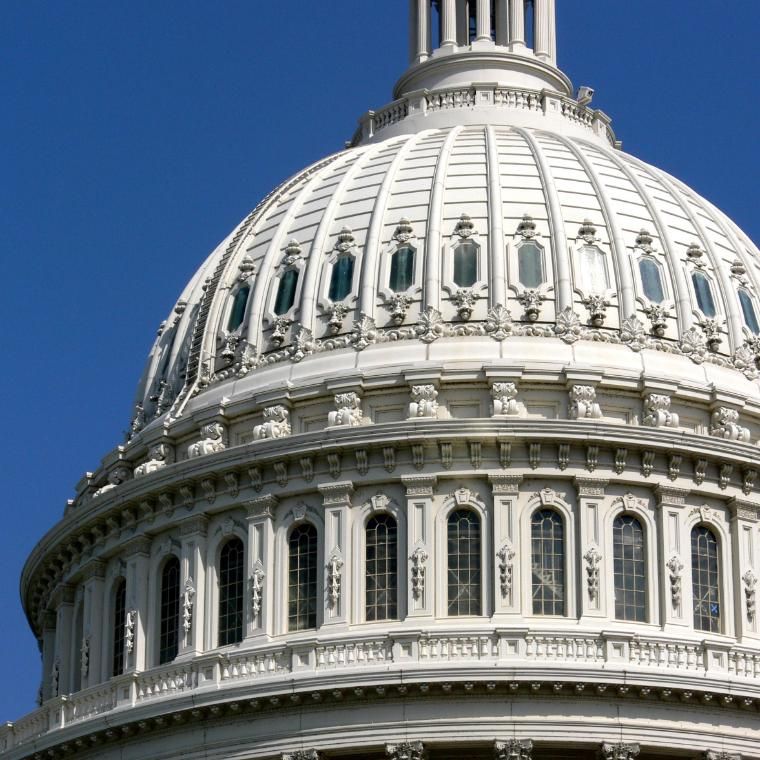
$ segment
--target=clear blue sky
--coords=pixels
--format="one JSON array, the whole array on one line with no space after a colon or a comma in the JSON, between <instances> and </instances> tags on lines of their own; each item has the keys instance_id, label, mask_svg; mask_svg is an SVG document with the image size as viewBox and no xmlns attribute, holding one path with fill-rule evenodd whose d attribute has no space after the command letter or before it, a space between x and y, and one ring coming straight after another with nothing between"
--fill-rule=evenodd
<instances>
[{"instance_id":1,"label":"clear blue sky","mask_svg":"<svg viewBox=\"0 0 760 760\"><path fill-rule=\"evenodd\" d=\"M58 519L77 479L119 441L129 421L133 392L157 327L172 306L180 289L212 247L276 184L300 168L343 146L363 110L383 106L406 63L406 0L362 1L253 0L97 2L93 0L4 0L0 5L0 237L3 291L0 305L4 367L0 381L5 412L2 427L3 499L0 542L0 652L3 656L0 720L16 718L32 709L39 678L39 657L19 604L18 579L23 561L37 539ZM680 177L733 217L756 241L760 241L760 171L757 30L760 26L760 5L754 0L559 1L559 61L575 83L596 87L595 105L610 114L626 149Z\"/></svg>"}]
</instances>

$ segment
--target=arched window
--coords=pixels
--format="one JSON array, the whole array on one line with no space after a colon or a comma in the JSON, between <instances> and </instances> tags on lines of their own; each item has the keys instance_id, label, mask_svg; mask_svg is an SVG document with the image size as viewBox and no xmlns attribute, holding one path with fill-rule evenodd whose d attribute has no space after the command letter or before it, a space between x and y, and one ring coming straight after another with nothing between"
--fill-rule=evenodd
<instances>
[{"instance_id":1,"label":"arched window","mask_svg":"<svg viewBox=\"0 0 760 760\"><path fill-rule=\"evenodd\" d=\"M694 628L698 630L719 633L721 625L720 610L720 581L718 541L714 533L707 527L703 525L697 525L691 533L692 575L694 621Z\"/></svg>"},{"instance_id":2,"label":"arched window","mask_svg":"<svg viewBox=\"0 0 760 760\"><path fill-rule=\"evenodd\" d=\"M448 593L448 614L454 616L481 615L481 529L479 517L470 509L457 509L450 514L447 521Z\"/></svg>"},{"instance_id":3,"label":"arched window","mask_svg":"<svg viewBox=\"0 0 760 760\"><path fill-rule=\"evenodd\" d=\"M455 284L461 287L470 287L478 280L478 246L471 241L465 241L458 244L454 250L453 259L453 280Z\"/></svg>"},{"instance_id":4,"label":"arched window","mask_svg":"<svg viewBox=\"0 0 760 760\"><path fill-rule=\"evenodd\" d=\"M355 259L352 255L341 255L335 262L332 267L331 276L328 295L329 299L335 302L343 300L351 293L354 269Z\"/></svg>"},{"instance_id":5,"label":"arched window","mask_svg":"<svg viewBox=\"0 0 760 760\"><path fill-rule=\"evenodd\" d=\"M250 287L246 285L240 288L235 295L231 310L227 328L228 332L236 331L243 323L245 316L246 308L250 291Z\"/></svg>"},{"instance_id":6,"label":"arched window","mask_svg":"<svg viewBox=\"0 0 760 760\"><path fill-rule=\"evenodd\" d=\"M639 259L638 264L641 281L645 297L651 302L656 303L661 303L665 300L665 296L660 266L654 260L645 257Z\"/></svg>"},{"instance_id":7,"label":"arched window","mask_svg":"<svg viewBox=\"0 0 760 760\"><path fill-rule=\"evenodd\" d=\"M693 271L691 277L698 305L704 316L710 318L716 316L716 309L711 286L710 281L706 275L700 271Z\"/></svg>"},{"instance_id":8,"label":"arched window","mask_svg":"<svg viewBox=\"0 0 760 760\"><path fill-rule=\"evenodd\" d=\"M756 334L760 333L760 327L753 301L749 293L743 289L739 289L738 294L746 326L747 326L752 333Z\"/></svg>"},{"instance_id":9,"label":"arched window","mask_svg":"<svg viewBox=\"0 0 760 760\"><path fill-rule=\"evenodd\" d=\"M180 588L180 564L177 556L171 556L164 565L161 574L159 646L159 664L163 664L174 660L177 655L179 647Z\"/></svg>"},{"instance_id":10,"label":"arched window","mask_svg":"<svg viewBox=\"0 0 760 760\"><path fill-rule=\"evenodd\" d=\"M600 248L590 245L586 245L581 248L579 253L580 267L580 277L583 289L587 293L600 294L605 292L609 287L605 254Z\"/></svg>"},{"instance_id":11,"label":"arched window","mask_svg":"<svg viewBox=\"0 0 760 760\"><path fill-rule=\"evenodd\" d=\"M317 628L317 529L307 522L294 527L289 537L288 628L293 631Z\"/></svg>"},{"instance_id":12,"label":"arched window","mask_svg":"<svg viewBox=\"0 0 760 760\"><path fill-rule=\"evenodd\" d=\"M551 509L543 509L535 511L531 520L531 555L533 615L565 615L565 560L564 527L562 519L558 513Z\"/></svg>"},{"instance_id":13,"label":"arched window","mask_svg":"<svg viewBox=\"0 0 760 760\"><path fill-rule=\"evenodd\" d=\"M646 622L647 618L646 602L647 584L644 532L640 521L631 515L623 514L615 518L613 525L614 585L615 593L615 617L620 620Z\"/></svg>"},{"instance_id":14,"label":"arched window","mask_svg":"<svg viewBox=\"0 0 760 760\"><path fill-rule=\"evenodd\" d=\"M372 621L396 619L398 615L398 588L397 555L398 542L396 521L391 515L383 514L370 518L365 529L366 597L366 621Z\"/></svg>"},{"instance_id":15,"label":"arched window","mask_svg":"<svg viewBox=\"0 0 760 760\"><path fill-rule=\"evenodd\" d=\"M295 269L289 269L283 273L280 279L276 296L274 310L275 314L279 316L286 313L293 305L295 298L297 285L299 277L299 272Z\"/></svg>"},{"instance_id":16,"label":"arched window","mask_svg":"<svg viewBox=\"0 0 760 760\"><path fill-rule=\"evenodd\" d=\"M390 277L389 288L395 292L403 292L409 289L414 283L415 265L415 249L408 245L398 248L391 257Z\"/></svg>"},{"instance_id":17,"label":"arched window","mask_svg":"<svg viewBox=\"0 0 760 760\"><path fill-rule=\"evenodd\" d=\"M224 646L240 642L243 637L243 596L244 574L244 549L243 542L236 536L225 543L220 553L219 570L219 603L218 646Z\"/></svg>"},{"instance_id":18,"label":"arched window","mask_svg":"<svg viewBox=\"0 0 760 760\"><path fill-rule=\"evenodd\" d=\"M539 287L545 280L543 253L542 249L534 242L528 241L521 244L518 249L518 275L519 281L524 287L533 289Z\"/></svg>"},{"instance_id":19,"label":"arched window","mask_svg":"<svg viewBox=\"0 0 760 760\"><path fill-rule=\"evenodd\" d=\"M112 639L113 643L112 656L112 667L111 672L112 676L118 676L124 674L125 664L126 605L126 580L122 578L115 585L113 596L113 622Z\"/></svg>"}]
</instances>

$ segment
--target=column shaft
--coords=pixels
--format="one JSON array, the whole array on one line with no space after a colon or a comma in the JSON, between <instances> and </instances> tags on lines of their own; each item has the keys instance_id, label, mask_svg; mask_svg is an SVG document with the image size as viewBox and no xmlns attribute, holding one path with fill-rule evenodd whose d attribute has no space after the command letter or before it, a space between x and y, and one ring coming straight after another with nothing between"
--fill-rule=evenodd
<instances>
[{"instance_id":1,"label":"column shaft","mask_svg":"<svg viewBox=\"0 0 760 760\"><path fill-rule=\"evenodd\" d=\"M84 636L88 642L88 661L86 671L82 673L82 689L100 682L101 678L101 659L104 639L107 635L107 628L108 622L105 617L103 600L104 594L104 588L103 567L91 569L91 575L84 583Z\"/></svg>"},{"instance_id":2,"label":"column shaft","mask_svg":"<svg viewBox=\"0 0 760 760\"><path fill-rule=\"evenodd\" d=\"M51 613L45 613L45 617L42 635L42 696L43 702L51 697L51 677L55 655L56 623L56 616Z\"/></svg>"},{"instance_id":3,"label":"column shaft","mask_svg":"<svg viewBox=\"0 0 760 760\"><path fill-rule=\"evenodd\" d=\"M182 526L181 571L180 641L179 655L197 655L203 651L203 636L205 617L205 586L206 572L205 563L207 522L204 517L190 520Z\"/></svg>"},{"instance_id":4,"label":"column shaft","mask_svg":"<svg viewBox=\"0 0 760 760\"><path fill-rule=\"evenodd\" d=\"M72 668L71 656L72 642L73 614L74 610L72 590L70 596L67 592L57 608L55 654L54 662L58 669L58 692L50 695L57 696L68 691L71 678ZM53 667L47 677L51 679ZM77 667L76 661L72 667Z\"/></svg>"},{"instance_id":5,"label":"column shaft","mask_svg":"<svg viewBox=\"0 0 760 760\"><path fill-rule=\"evenodd\" d=\"M457 20L456 18L457 4L456 0L443 0L441 24L441 46L449 45L456 46L457 42Z\"/></svg>"},{"instance_id":6,"label":"column shaft","mask_svg":"<svg viewBox=\"0 0 760 760\"><path fill-rule=\"evenodd\" d=\"M416 62L418 58L418 33L417 29L418 19L418 15L417 11L418 5L418 0L408 0L409 4L408 22L409 42L409 49L408 53L409 63L412 64Z\"/></svg>"},{"instance_id":7,"label":"column shaft","mask_svg":"<svg viewBox=\"0 0 760 760\"><path fill-rule=\"evenodd\" d=\"M248 622L245 629L247 637L274 635L274 609L273 600L274 578L274 543L273 520L278 501L274 495L264 495L249 502L248 520L247 573L248 590L246 609Z\"/></svg>"},{"instance_id":8,"label":"column shaft","mask_svg":"<svg viewBox=\"0 0 760 760\"><path fill-rule=\"evenodd\" d=\"M477 40L491 40L491 0L477 0Z\"/></svg>"},{"instance_id":9,"label":"column shaft","mask_svg":"<svg viewBox=\"0 0 760 760\"><path fill-rule=\"evenodd\" d=\"M534 9L534 54L543 60L549 59L550 39L549 14L549 7L548 0L535 0Z\"/></svg>"},{"instance_id":10,"label":"column shaft","mask_svg":"<svg viewBox=\"0 0 760 760\"><path fill-rule=\"evenodd\" d=\"M417 36L416 45L416 54L415 61L420 62L428 58L431 51L430 40L430 31L431 27L430 16L430 0L416 0L417 21L415 27Z\"/></svg>"},{"instance_id":11,"label":"column shaft","mask_svg":"<svg viewBox=\"0 0 760 760\"><path fill-rule=\"evenodd\" d=\"M144 671L148 666L148 637L150 582L150 541L146 539L139 539L127 550L125 575L126 581L126 611L131 621L129 629L132 638L131 644L125 643L125 653L124 668L125 672ZM112 665L107 662L109 678Z\"/></svg>"},{"instance_id":12,"label":"column shaft","mask_svg":"<svg viewBox=\"0 0 760 760\"><path fill-rule=\"evenodd\" d=\"M509 0L510 6L509 28L510 36L510 45L513 50L525 46L525 27L524 0Z\"/></svg>"},{"instance_id":13,"label":"column shaft","mask_svg":"<svg viewBox=\"0 0 760 760\"><path fill-rule=\"evenodd\" d=\"M548 8L549 40L549 62L556 67L557 61L556 25L556 0L545 0Z\"/></svg>"},{"instance_id":14,"label":"column shaft","mask_svg":"<svg viewBox=\"0 0 760 760\"><path fill-rule=\"evenodd\" d=\"M508 0L494 0L496 4L495 7L495 40L497 45L506 46L509 44L509 4Z\"/></svg>"}]
</instances>

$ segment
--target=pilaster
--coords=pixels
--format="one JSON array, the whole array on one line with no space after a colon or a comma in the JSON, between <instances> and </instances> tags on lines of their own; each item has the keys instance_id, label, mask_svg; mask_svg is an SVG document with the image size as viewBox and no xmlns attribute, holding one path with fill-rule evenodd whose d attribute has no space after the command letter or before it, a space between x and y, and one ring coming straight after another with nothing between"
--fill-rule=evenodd
<instances>
[{"instance_id":1,"label":"pilaster","mask_svg":"<svg viewBox=\"0 0 760 760\"><path fill-rule=\"evenodd\" d=\"M195 656L203 652L203 637L205 613L205 562L207 529L208 521L204 516L198 516L185 521L180 526L181 545L180 560L180 638L179 657Z\"/></svg>"},{"instance_id":2,"label":"pilaster","mask_svg":"<svg viewBox=\"0 0 760 760\"><path fill-rule=\"evenodd\" d=\"M278 498L271 494L265 494L246 503L248 510L247 521L248 537L246 553L246 567L248 591L244 608L246 615L246 638L263 636L268 637L274 634L273 590L274 586L273 570L274 564L274 518L278 504Z\"/></svg>"},{"instance_id":3,"label":"pilaster","mask_svg":"<svg viewBox=\"0 0 760 760\"><path fill-rule=\"evenodd\" d=\"M52 678L53 671L56 671L55 684L51 684L51 696L55 697L66 692L71 681L72 667L76 667L77 663L73 663L70 654L72 650L73 621L75 593L74 587L63 583L56 590L54 597L54 605L56 609L56 623L55 656L48 678Z\"/></svg>"},{"instance_id":4,"label":"pilaster","mask_svg":"<svg viewBox=\"0 0 760 760\"><path fill-rule=\"evenodd\" d=\"M56 635L56 623L57 617L55 613L47 610L44 614L42 630L42 678L41 682L42 690L42 700L45 701L51 698L51 676L55 659Z\"/></svg>"},{"instance_id":5,"label":"pilaster","mask_svg":"<svg viewBox=\"0 0 760 760\"><path fill-rule=\"evenodd\" d=\"M518 593L521 582L521 568L525 552L530 550L521 546L517 520L517 501L520 485L523 479L523 475L493 474L488 476L492 491L494 514L494 542L495 558L494 562L495 572L493 595L494 603L494 613L519 616L521 600Z\"/></svg>"},{"instance_id":6,"label":"pilaster","mask_svg":"<svg viewBox=\"0 0 760 760\"><path fill-rule=\"evenodd\" d=\"M148 668L147 657L149 615L149 601L150 557L151 541L146 538L138 538L125 545L127 634L131 634L131 645L128 636L125 645L125 672L143 671Z\"/></svg>"},{"instance_id":7,"label":"pilaster","mask_svg":"<svg viewBox=\"0 0 760 760\"><path fill-rule=\"evenodd\" d=\"M350 537L351 495L354 489L351 481L341 481L319 485L318 489L322 495L323 501L325 525L324 538L324 558L325 562L324 575L324 621L323 626L346 625L350 619L350 607L352 576L352 558Z\"/></svg>"},{"instance_id":8,"label":"pilaster","mask_svg":"<svg viewBox=\"0 0 760 760\"><path fill-rule=\"evenodd\" d=\"M103 641L108 635L108 629L109 621L104 613L104 588L105 564L97 559L87 565L84 572L83 620L84 628L84 637L87 642L88 653L86 664L83 659L80 663L82 670L82 688L86 688L101 682Z\"/></svg>"},{"instance_id":9,"label":"pilaster","mask_svg":"<svg viewBox=\"0 0 760 760\"><path fill-rule=\"evenodd\" d=\"M432 522L433 494L438 479L434 476L402 475L401 480L406 489L407 546L408 576L407 618L432 617L435 597L433 563L433 526Z\"/></svg>"},{"instance_id":10,"label":"pilaster","mask_svg":"<svg viewBox=\"0 0 760 760\"><path fill-rule=\"evenodd\" d=\"M658 513L659 554L663 572L659 573L660 580L661 618L664 630L675 630L691 627L691 612L686 601L690 598L689 578L687 574L689 563L687 555L691 548L684 544L683 532L684 528L683 515L688 491L659 485L656 489Z\"/></svg>"},{"instance_id":11,"label":"pilaster","mask_svg":"<svg viewBox=\"0 0 760 760\"><path fill-rule=\"evenodd\" d=\"M732 565L731 569L734 598L735 625L736 635L739 641L760 639L760 632L758 626L757 599L760 576L757 563L757 541L758 505L745 499L732 498L728 503L730 514L730 525L732 549Z\"/></svg>"},{"instance_id":12,"label":"pilaster","mask_svg":"<svg viewBox=\"0 0 760 760\"><path fill-rule=\"evenodd\" d=\"M612 565L611 559L603 556L604 541L602 535L603 513L605 494L608 481L603 479L582 477L575 477L578 501L578 515L579 537L578 556L580 563L578 570L579 586L579 610L581 619L598 619L607 617L607 587L611 575Z\"/></svg>"}]
</instances>

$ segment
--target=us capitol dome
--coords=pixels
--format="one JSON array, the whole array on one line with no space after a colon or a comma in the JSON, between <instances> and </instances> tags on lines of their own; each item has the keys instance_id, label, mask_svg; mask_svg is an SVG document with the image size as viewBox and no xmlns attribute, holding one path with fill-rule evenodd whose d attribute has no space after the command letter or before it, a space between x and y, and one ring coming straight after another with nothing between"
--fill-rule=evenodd
<instances>
[{"instance_id":1,"label":"us capitol dome","mask_svg":"<svg viewBox=\"0 0 760 760\"><path fill-rule=\"evenodd\" d=\"M23 604L43 655L39 709L0 729L1 760L111 759L442 760L455 757L542 760L760 759L760 623L758 619L760 423L759 250L730 219L678 180L622 151L605 114L556 67L555 0L410 0L410 63L387 106L367 113L347 148L308 167L266 196L203 263L162 325L140 380L130 436L79 483L75 500L29 556L21 581Z\"/></svg>"}]
</instances>

